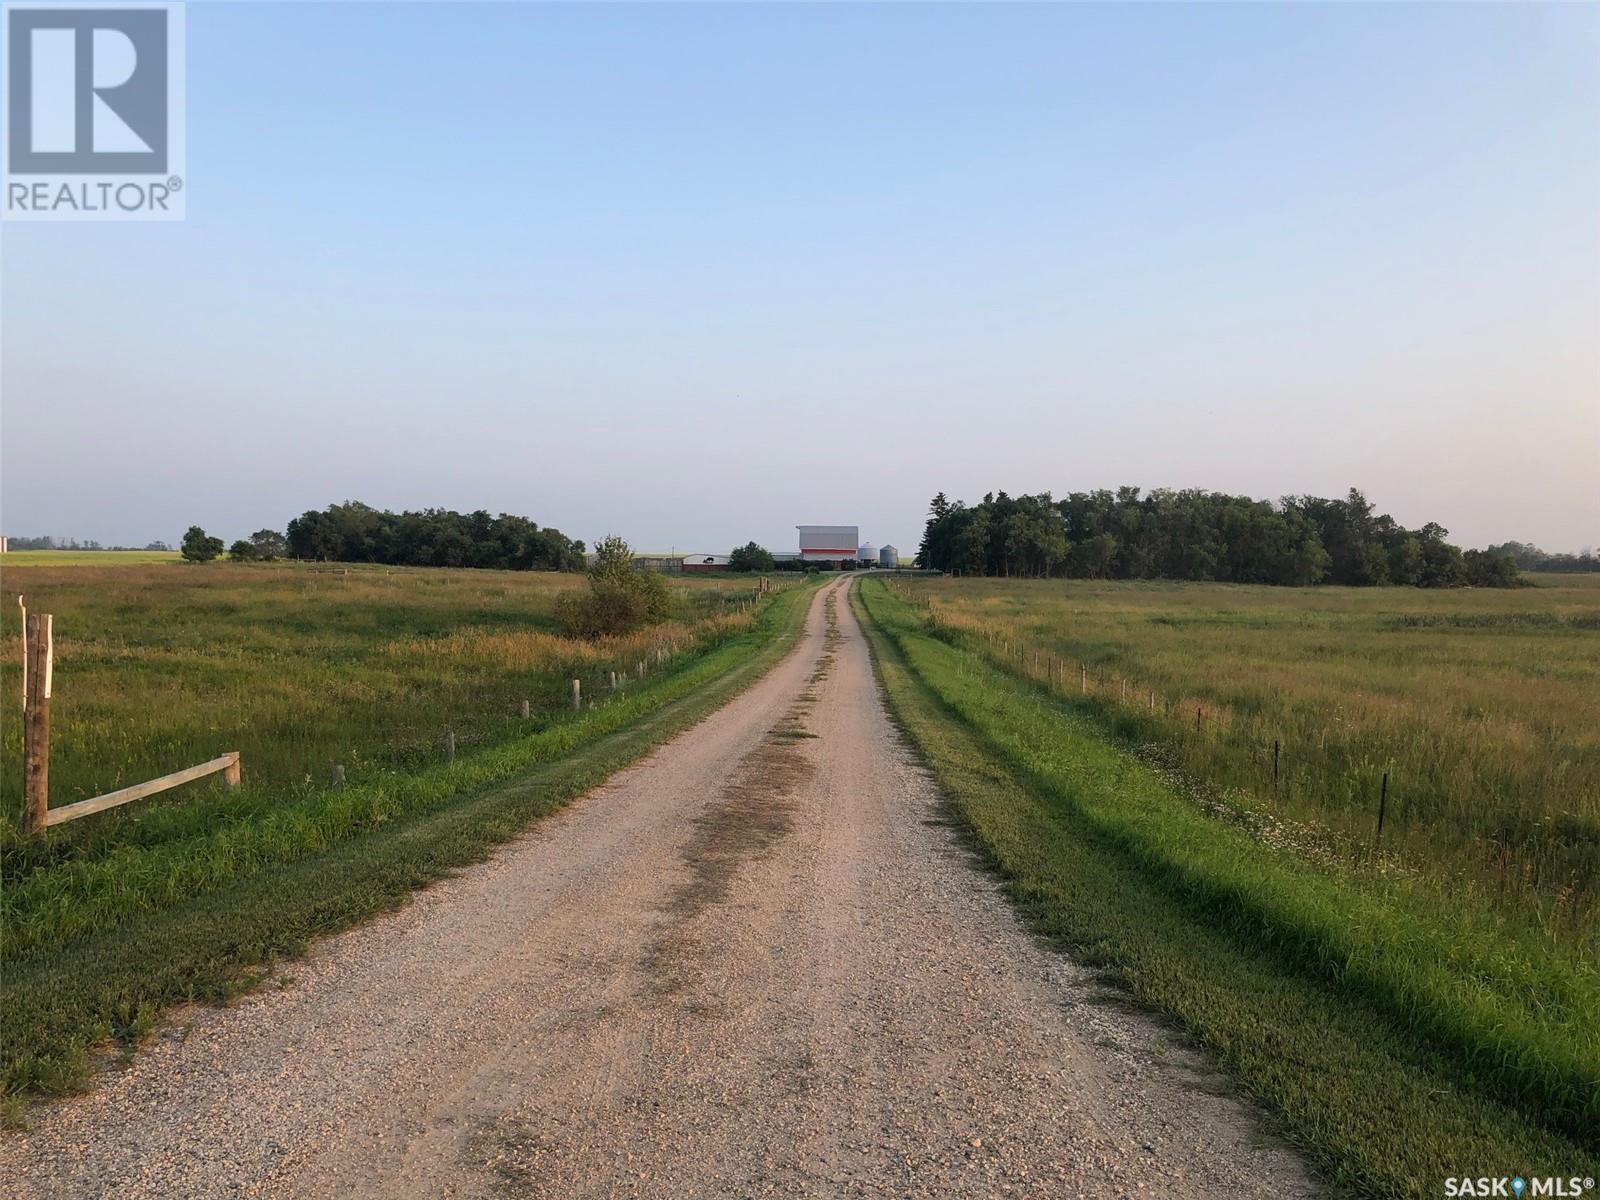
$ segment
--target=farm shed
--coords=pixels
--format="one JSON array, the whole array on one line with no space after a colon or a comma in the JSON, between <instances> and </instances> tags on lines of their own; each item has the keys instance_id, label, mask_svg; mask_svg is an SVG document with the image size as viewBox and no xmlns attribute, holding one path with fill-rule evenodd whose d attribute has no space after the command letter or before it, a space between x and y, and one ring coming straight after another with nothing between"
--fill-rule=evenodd
<instances>
[{"instance_id":1,"label":"farm shed","mask_svg":"<svg viewBox=\"0 0 1600 1200\"><path fill-rule=\"evenodd\" d=\"M696 553L683 556L681 569L685 572L705 572L727 570L731 561L729 556L725 555Z\"/></svg>"}]
</instances>

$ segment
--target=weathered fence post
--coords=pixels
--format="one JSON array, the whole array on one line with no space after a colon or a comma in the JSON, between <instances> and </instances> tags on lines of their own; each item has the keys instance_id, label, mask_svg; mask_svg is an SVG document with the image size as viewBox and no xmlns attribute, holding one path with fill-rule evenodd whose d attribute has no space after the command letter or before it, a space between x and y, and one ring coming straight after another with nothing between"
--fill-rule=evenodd
<instances>
[{"instance_id":1,"label":"weathered fence post","mask_svg":"<svg viewBox=\"0 0 1600 1200\"><path fill-rule=\"evenodd\" d=\"M576 710L581 708L581 680L574 677L571 681L570 691L572 707Z\"/></svg>"},{"instance_id":2,"label":"weathered fence post","mask_svg":"<svg viewBox=\"0 0 1600 1200\"><path fill-rule=\"evenodd\" d=\"M21 701L23 712L26 713L28 702L28 642L27 623L28 615L23 596L20 592L17 598L20 615L20 624L22 640L22 658Z\"/></svg>"},{"instance_id":3,"label":"weathered fence post","mask_svg":"<svg viewBox=\"0 0 1600 1200\"><path fill-rule=\"evenodd\" d=\"M528 699L521 700L521 718L526 719L530 718L531 709L531 705Z\"/></svg>"},{"instance_id":4,"label":"weathered fence post","mask_svg":"<svg viewBox=\"0 0 1600 1200\"><path fill-rule=\"evenodd\" d=\"M1278 792L1280 777L1280 741L1275 739L1273 745L1273 785L1274 793Z\"/></svg>"},{"instance_id":5,"label":"weathered fence post","mask_svg":"<svg viewBox=\"0 0 1600 1200\"><path fill-rule=\"evenodd\" d=\"M609 672L609 687L612 692L617 691L619 685L618 674L614 669Z\"/></svg>"},{"instance_id":6,"label":"weathered fence post","mask_svg":"<svg viewBox=\"0 0 1600 1200\"><path fill-rule=\"evenodd\" d=\"M51 614L34 613L26 617L25 666L26 686L24 720L24 788L27 828L32 832L42 832L47 824L48 796L50 704L53 664L53 618Z\"/></svg>"},{"instance_id":7,"label":"weathered fence post","mask_svg":"<svg viewBox=\"0 0 1600 1200\"><path fill-rule=\"evenodd\" d=\"M1380 805L1378 814L1377 829L1374 847L1375 851L1381 843L1381 838L1385 819L1388 789L1389 785L1389 774L1386 770L1382 776L1380 799Z\"/></svg>"},{"instance_id":8,"label":"weathered fence post","mask_svg":"<svg viewBox=\"0 0 1600 1200\"><path fill-rule=\"evenodd\" d=\"M332 786L337 787L342 786L345 782L345 769L343 765L335 764L332 769Z\"/></svg>"},{"instance_id":9,"label":"weathered fence post","mask_svg":"<svg viewBox=\"0 0 1600 1200\"><path fill-rule=\"evenodd\" d=\"M1087 668L1086 664L1080 664L1080 694L1087 694Z\"/></svg>"},{"instance_id":10,"label":"weathered fence post","mask_svg":"<svg viewBox=\"0 0 1600 1200\"><path fill-rule=\"evenodd\" d=\"M456 750L456 738L453 731L447 730L443 736L442 742L444 755L447 761L453 761Z\"/></svg>"},{"instance_id":11,"label":"weathered fence post","mask_svg":"<svg viewBox=\"0 0 1600 1200\"><path fill-rule=\"evenodd\" d=\"M239 752L231 752L231 763L223 770L223 782L226 789L231 791L237 789L242 783L242 771L241 756Z\"/></svg>"},{"instance_id":12,"label":"weathered fence post","mask_svg":"<svg viewBox=\"0 0 1600 1200\"><path fill-rule=\"evenodd\" d=\"M1201 732L1203 719L1203 708L1197 705L1195 727L1197 732Z\"/></svg>"}]
</instances>

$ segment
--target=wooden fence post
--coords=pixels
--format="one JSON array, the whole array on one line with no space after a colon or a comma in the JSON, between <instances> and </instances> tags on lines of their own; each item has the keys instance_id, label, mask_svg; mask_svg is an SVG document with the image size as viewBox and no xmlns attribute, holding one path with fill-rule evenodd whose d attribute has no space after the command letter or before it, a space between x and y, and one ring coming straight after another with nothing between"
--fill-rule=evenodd
<instances>
[{"instance_id":1,"label":"wooden fence post","mask_svg":"<svg viewBox=\"0 0 1600 1200\"><path fill-rule=\"evenodd\" d=\"M1080 694L1087 694L1087 668L1086 664L1080 664Z\"/></svg>"},{"instance_id":2,"label":"wooden fence post","mask_svg":"<svg viewBox=\"0 0 1600 1200\"><path fill-rule=\"evenodd\" d=\"M612 692L617 691L619 684L617 671L611 670L609 673L609 687Z\"/></svg>"},{"instance_id":3,"label":"wooden fence post","mask_svg":"<svg viewBox=\"0 0 1600 1200\"><path fill-rule=\"evenodd\" d=\"M231 791L237 789L242 783L242 773L241 756L239 752L233 752L231 756L231 763L223 770L223 782L226 789Z\"/></svg>"},{"instance_id":4,"label":"wooden fence post","mask_svg":"<svg viewBox=\"0 0 1600 1200\"><path fill-rule=\"evenodd\" d=\"M53 664L53 618L51 614L34 613L27 615L25 665L27 685L24 719L24 792L26 803L26 826L30 832L43 832L47 823L49 756L49 717Z\"/></svg>"},{"instance_id":5,"label":"wooden fence post","mask_svg":"<svg viewBox=\"0 0 1600 1200\"><path fill-rule=\"evenodd\" d=\"M447 730L444 734L442 739L444 755L447 761L453 761L456 750L456 741L455 734L451 731Z\"/></svg>"},{"instance_id":6,"label":"wooden fence post","mask_svg":"<svg viewBox=\"0 0 1600 1200\"><path fill-rule=\"evenodd\" d=\"M521 718L526 719L530 718L531 706L529 700L525 699L521 701Z\"/></svg>"},{"instance_id":7,"label":"wooden fence post","mask_svg":"<svg viewBox=\"0 0 1600 1200\"><path fill-rule=\"evenodd\" d=\"M22 660L21 699L22 710L26 714L28 703L28 630L27 623L28 615L23 595L19 593L17 600L19 605L22 642Z\"/></svg>"},{"instance_id":8,"label":"wooden fence post","mask_svg":"<svg viewBox=\"0 0 1600 1200\"><path fill-rule=\"evenodd\" d=\"M1381 838L1385 819L1389 778L1389 774L1387 771L1383 773L1381 786L1380 801L1375 842L1375 851L1381 843Z\"/></svg>"},{"instance_id":9,"label":"wooden fence post","mask_svg":"<svg viewBox=\"0 0 1600 1200\"><path fill-rule=\"evenodd\" d=\"M571 681L570 689L572 707L576 710L581 708L581 680L574 677Z\"/></svg>"},{"instance_id":10,"label":"wooden fence post","mask_svg":"<svg viewBox=\"0 0 1600 1200\"><path fill-rule=\"evenodd\" d=\"M334 787L342 786L345 782L345 769L343 765L334 765L332 769L331 782Z\"/></svg>"}]
</instances>

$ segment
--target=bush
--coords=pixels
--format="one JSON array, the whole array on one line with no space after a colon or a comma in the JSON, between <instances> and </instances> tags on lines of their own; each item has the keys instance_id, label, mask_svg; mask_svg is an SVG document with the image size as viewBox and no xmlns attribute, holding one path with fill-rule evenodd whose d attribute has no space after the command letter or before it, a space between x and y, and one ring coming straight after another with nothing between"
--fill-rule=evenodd
<instances>
[{"instance_id":1,"label":"bush","mask_svg":"<svg viewBox=\"0 0 1600 1200\"><path fill-rule=\"evenodd\" d=\"M557 606L558 616L569 634L590 639L612 634L621 634L667 619L671 612L671 596L665 581L660 575L634 567L632 551L623 539L614 535L597 543L594 562L589 571L589 594L564 596Z\"/></svg>"}]
</instances>

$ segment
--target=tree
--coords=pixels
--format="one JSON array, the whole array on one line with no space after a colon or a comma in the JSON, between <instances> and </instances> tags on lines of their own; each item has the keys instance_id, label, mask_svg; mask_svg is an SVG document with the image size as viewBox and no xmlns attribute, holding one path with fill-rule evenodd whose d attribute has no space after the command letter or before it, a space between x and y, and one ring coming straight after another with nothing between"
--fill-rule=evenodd
<instances>
[{"instance_id":1,"label":"tree","mask_svg":"<svg viewBox=\"0 0 1600 1200\"><path fill-rule=\"evenodd\" d=\"M1468 549L1463 556L1467 583L1474 587L1516 587L1522 585L1518 564L1512 554Z\"/></svg>"},{"instance_id":2,"label":"tree","mask_svg":"<svg viewBox=\"0 0 1600 1200\"><path fill-rule=\"evenodd\" d=\"M238 562L253 561L257 556L255 546L250 540L238 539L228 549L228 556L231 561Z\"/></svg>"},{"instance_id":3,"label":"tree","mask_svg":"<svg viewBox=\"0 0 1600 1200\"><path fill-rule=\"evenodd\" d=\"M283 534L271 529L261 529L250 535L249 542L252 548L252 554L255 559L262 561L273 561L287 556L288 550L287 542Z\"/></svg>"},{"instance_id":4,"label":"tree","mask_svg":"<svg viewBox=\"0 0 1600 1200\"><path fill-rule=\"evenodd\" d=\"M978 575L989 573L989 542L993 523L991 505L987 504L965 512L963 526L954 539L953 551L944 568L963 574Z\"/></svg>"},{"instance_id":5,"label":"tree","mask_svg":"<svg viewBox=\"0 0 1600 1200\"><path fill-rule=\"evenodd\" d=\"M1418 583L1427 587L1453 587L1463 585L1467 580L1466 564L1459 548L1445 541L1449 531L1435 523L1429 522L1417 534L1422 546L1422 562Z\"/></svg>"},{"instance_id":6,"label":"tree","mask_svg":"<svg viewBox=\"0 0 1600 1200\"><path fill-rule=\"evenodd\" d=\"M186 532L181 543L181 555L187 561L201 563L210 561L216 558L222 553L224 546L222 539L208 536L200 526L191 526Z\"/></svg>"},{"instance_id":7,"label":"tree","mask_svg":"<svg viewBox=\"0 0 1600 1200\"><path fill-rule=\"evenodd\" d=\"M1116 558L1118 547L1117 539L1109 533L1101 533L1074 546L1073 557L1079 573L1090 579L1110 578Z\"/></svg>"},{"instance_id":8,"label":"tree","mask_svg":"<svg viewBox=\"0 0 1600 1200\"><path fill-rule=\"evenodd\" d=\"M1296 546L1286 566L1286 573L1277 581L1290 586L1313 586L1326 578L1331 559L1315 535L1303 538Z\"/></svg>"},{"instance_id":9,"label":"tree","mask_svg":"<svg viewBox=\"0 0 1600 1200\"><path fill-rule=\"evenodd\" d=\"M754 571L769 572L775 569L775 561L770 552L753 541L731 551L729 565L731 570L747 572Z\"/></svg>"}]
</instances>

